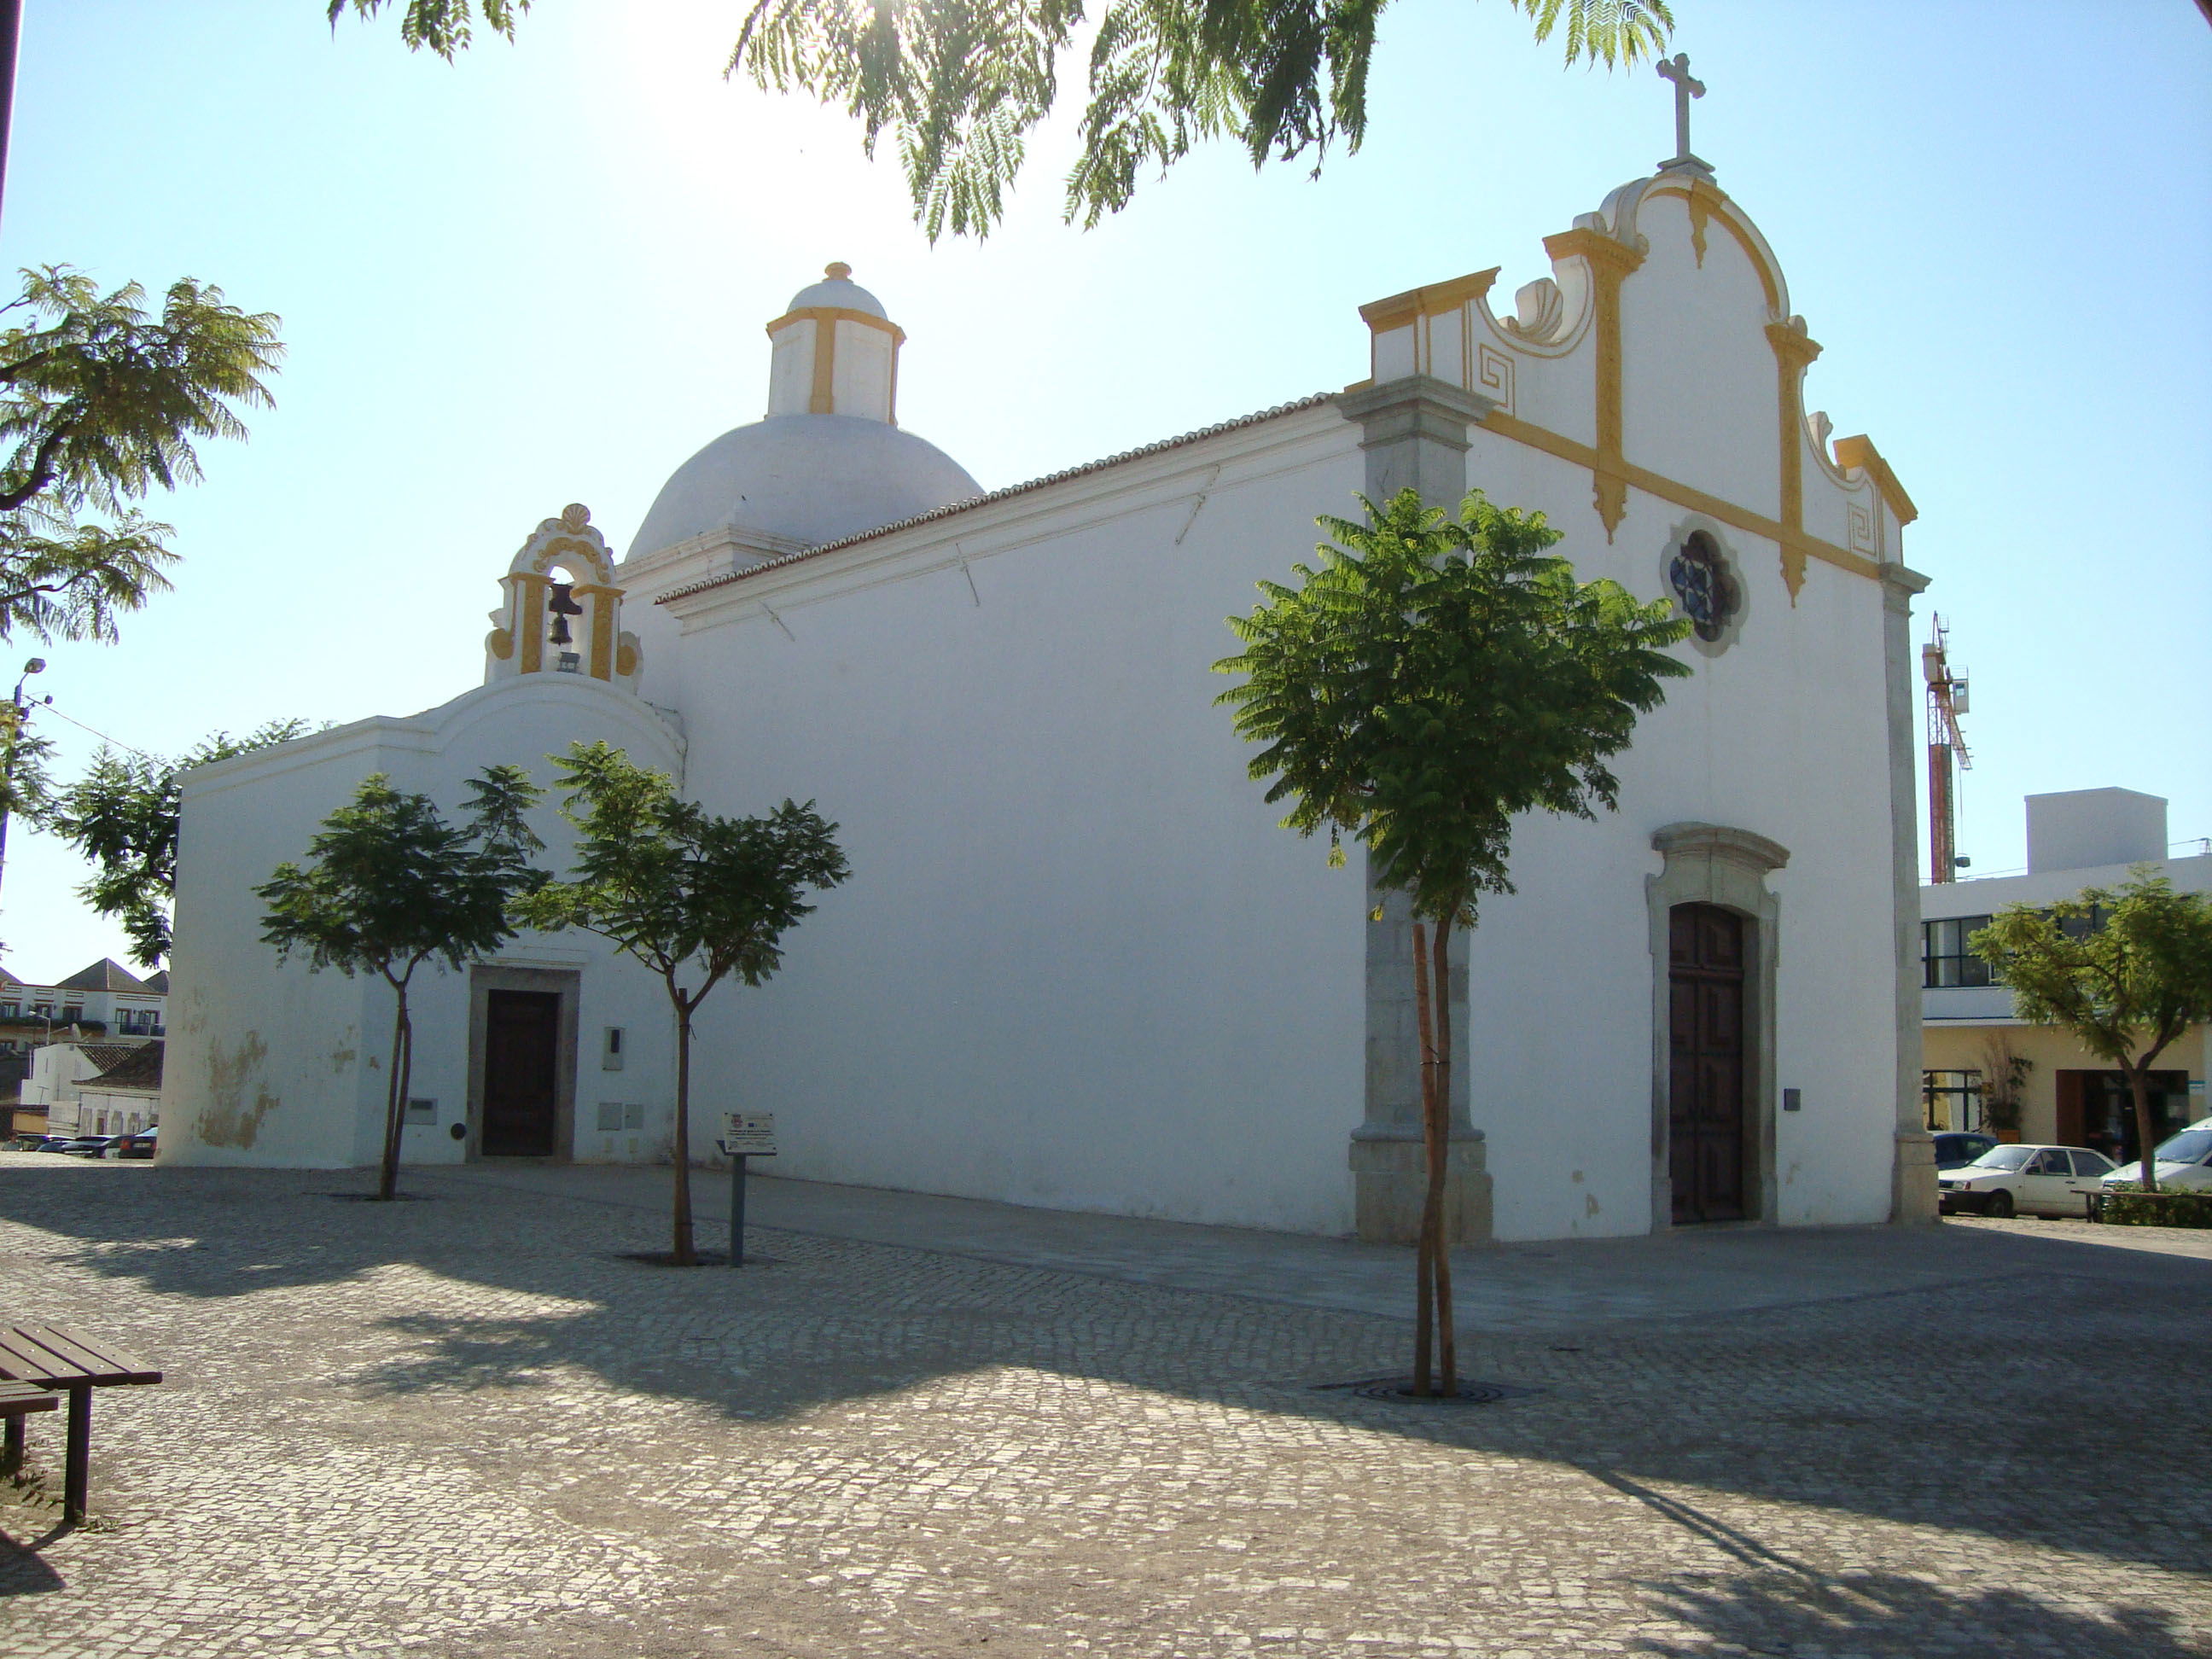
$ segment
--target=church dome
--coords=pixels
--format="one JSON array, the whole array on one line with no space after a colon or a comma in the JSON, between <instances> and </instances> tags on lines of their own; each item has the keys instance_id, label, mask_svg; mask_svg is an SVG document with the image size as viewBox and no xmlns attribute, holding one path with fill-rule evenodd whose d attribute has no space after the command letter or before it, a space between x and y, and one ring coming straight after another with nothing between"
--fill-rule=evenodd
<instances>
[{"instance_id":1,"label":"church dome","mask_svg":"<svg viewBox=\"0 0 2212 1659\"><path fill-rule=\"evenodd\" d=\"M661 489L630 546L631 557L727 526L760 532L811 545L838 540L979 495L982 488L935 445L885 422L842 414L777 416L721 434L679 467Z\"/></svg>"},{"instance_id":2,"label":"church dome","mask_svg":"<svg viewBox=\"0 0 2212 1659\"><path fill-rule=\"evenodd\" d=\"M978 496L981 487L942 450L896 425L896 358L904 337L873 295L850 281L849 268L839 262L827 266L824 279L795 294L786 313L767 326L773 345L767 418L722 434L685 462L663 486L629 547L632 558L715 532L757 532L809 546L836 541Z\"/></svg>"}]
</instances>

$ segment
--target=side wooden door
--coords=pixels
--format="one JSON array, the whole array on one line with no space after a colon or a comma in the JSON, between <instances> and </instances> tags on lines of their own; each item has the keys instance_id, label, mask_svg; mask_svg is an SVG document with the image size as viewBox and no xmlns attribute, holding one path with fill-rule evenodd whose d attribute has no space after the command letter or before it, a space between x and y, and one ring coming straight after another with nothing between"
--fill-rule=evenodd
<instances>
[{"instance_id":1,"label":"side wooden door","mask_svg":"<svg viewBox=\"0 0 2212 1659\"><path fill-rule=\"evenodd\" d=\"M1669 1139L1673 1221L1677 1224L1741 1219L1747 1216L1747 1103L1746 1097L1747 926L1741 916L1715 906L1695 903L1674 907L1670 913L1670 1017Z\"/></svg>"}]
</instances>

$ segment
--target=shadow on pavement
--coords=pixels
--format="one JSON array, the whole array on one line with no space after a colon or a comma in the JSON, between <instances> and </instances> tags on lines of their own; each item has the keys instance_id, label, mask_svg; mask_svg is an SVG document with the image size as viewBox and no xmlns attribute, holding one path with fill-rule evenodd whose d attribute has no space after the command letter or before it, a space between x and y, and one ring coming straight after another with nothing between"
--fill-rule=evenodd
<instances>
[{"instance_id":1,"label":"shadow on pavement","mask_svg":"<svg viewBox=\"0 0 2212 1659\"><path fill-rule=\"evenodd\" d=\"M1850 1574L1821 1577L1787 1571L1751 1571L1738 1575L1676 1578L1643 1584L1660 1610L1701 1634L1686 1642L1645 1638L1636 1650L1679 1659L1711 1659L1713 1654L1892 1656L2051 1654L2071 1659L2203 1659L2206 1650L2188 1639L2170 1614L2156 1609L2122 1607L2108 1617L2040 1601L2010 1588L1948 1589L1895 1574Z\"/></svg>"},{"instance_id":2,"label":"shadow on pavement","mask_svg":"<svg viewBox=\"0 0 2212 1659\"><path fill-rule=\"evenodd\" d=\"M1906 1639L1916 1618L2041 1632L2065 1651L2181 1655L2170 1632L2081 1623L2015 1596L1934 1590L1907 1579L1821 1580L1654 1488L1656 1483L1832 1510L2185 1571L2203 1571L2212 1529L2212 1492L2153 1479L2156 1468L2202 1468L2201 1452L2147 1446L2125 1402L2173 1397L2174 1379L2203 1375L2212 1316L2212 1262L2172 1256L2112 1272L2110 1251L2064 1241L2004 1240L1982 1254L2002 1269L1893 1295L1595 1328L1572 1344L1471 1334L1462 1354L1467 1375L1541 1389L1541 1396L1449 1413L1355 1400L1313 1387L1403 1365L1407 1329L1395 1319L1191 1293L871 1243L777 1234L775 1267L674 1273L617 1259L620 1249L658 1243L659 1218L538 1194L447 1191L422 1204L369 1206L310 1195L339 1179L254 1171L158 1170L122 1180L0 1169L0 1216L82 1243L63 1260L116 1283L112 1330L128 1338L133 1290L211 1301L282 1288L343 1285L402 1267L561 1304L480 1318L412 1313L378 1321L371 1362L333 1364L332 1386L400 1395L541 1387L561 1370L586 1370L624 1390L697 1401L740 1419L785 1416L988 1367L1030 1368L1577 1467L1699 1534L1743 1565L1741 1575L1664 1586L1700 1629L1778 1621L1848 1653ZM1299 1375L1268 1370L1284 1352L1304 1355ZM189 1355L152 1353L183 1377ZM1175 1296L1190 1316L1162 1318Z\"/></svg>"}]
</instances>

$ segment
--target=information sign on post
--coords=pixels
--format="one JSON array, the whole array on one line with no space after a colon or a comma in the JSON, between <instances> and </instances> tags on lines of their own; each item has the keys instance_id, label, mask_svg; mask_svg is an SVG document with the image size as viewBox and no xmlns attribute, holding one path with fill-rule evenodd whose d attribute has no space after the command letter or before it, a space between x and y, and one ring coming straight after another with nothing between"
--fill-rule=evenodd
<instances>
[{"instance_id":1,"label":"information sign on post","mask_svg":"<svg viewBox=\"0 0 2212 1659\"><path fill-rule=\"evenodd\" d=\"M750 1157L772 1157L777 1155L774 1114L748 1114L724 1113L724 1133L718 1144L722 1152L732 1159L731 1237L729 1265L737 1268L744 1264L744 1239L747 1166Z\"/></svg>"},{"instance_id":2,"label":"information sign on post","mask_svg":"<svg viewBox=\"0 0 2212 1659\"><path fill-rule=\"evenodd\" d=\"M732 1157L750 1156L772 1157L777 1155L774 1114L726 1113L722 1149L725 1155Z\"/></svg>"}]
</instances>

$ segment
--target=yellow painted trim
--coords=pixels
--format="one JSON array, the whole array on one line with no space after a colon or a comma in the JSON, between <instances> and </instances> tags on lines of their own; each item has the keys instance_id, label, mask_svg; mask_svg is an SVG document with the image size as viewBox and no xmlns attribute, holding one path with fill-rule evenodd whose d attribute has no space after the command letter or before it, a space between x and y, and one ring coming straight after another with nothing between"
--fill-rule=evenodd
<instances>
[{"instance_id":1,"label":"yellow painted trim","mask_svg":"<svg viewBox=\"0 0 2212 1659\"><path fill-rule=\"evenodd\" d=\"M809 410L814 414L835 414L834 373L837 321L817 317L814 321L812 373Z\"/></svg>"},{"instance_id":2,"label":"yellow painted trim","mask_svg":"<svg viewBox=\"0 0 2212 1659\"><path fill-rule=\"evenodd\" d=\"M1870 478L1901 526L1913 522L1918 517L1917 508L1867 434L1836 439L1832 447L1837 466L1845 471L1861 470Z\"/></svg>"},{"instance_id":3,"label":"yellow painted trim","mask_svg":"<svg viewBox=\"0 0 2212 1659\"><path fill-rule=\"evenodd\" d=\"M494 629L488 641L490 654L496 659L501 661L510 660L513 657L514 643L512 631L505 627Z\"/></svg>"},{"instance_id":4,"label":"yellow painted trim","mask_svg":"<svg viewBox=\"0 0 2212 1659\"><path fill-rule=\"evenodd\" d=\"M590 655L588 671L591 677L604 681L611 679L614 665L618 602L624 590L609 584L579 585L572 590L572 597L587 597L592 600Z\"/></svg>"},{"instance_id":5,"label":"yellow painted trim","mask_svg":"<svg viewBox=\"0 0 2212 1659\"><path fill-rule=\"evenodd\" d=\"M1649 495L1701 513L1724 525L1777 543L1785 551L1814 558L1855 574L1878 580L1881 566L1875 561L1798 530L1790 531L1776 520L1625 461L1620 466L1624 483ZM1595 470L1600 457L1594 447L1500 411L1493 412L1480 423L1483 428L1580 467Z\"/></svg>"},{"instance_id":6,"label":"yellow painted trim","mask_svg":"<svg viewBox=\"0 0 2212 1659\"><path fill-rule=\"evenodd\" d=\"M1770 313L1778 313L1782 306L1780 275L1759 247L1731 199L1716 186L1701 180L1688 185L1669 181L1653 185L1646 193L1647 198L1663 195L1684 197L1688 201L1692 223L1692 239L1700 267L1703 263L1705 226L1716 218L1737 242L1759 276Z\"/></svg>"},{"instance_id":7,"label":"yellow painted trim","mask_svg":"<svg viewBox=\"0 0 2212 1659\"><path fill-rule=\"evenodd\" d=\"M1790 532L1802 532L1802 463L1804 442L1802 386L1806 368L1822 349L1800 329L1787 323L1769 323L1765 331L1777 360L1779 443L1779 489L1781 524ZM1795 540L1785 540L1782 551L1784 580L1793 606L1804 580L1804 552Z\"/></svg>"},{"instance_id":8,"label":"yellow painted trim","mask_svg":"<svg viewBox=\"0 0 2212 1659\"><path fill-rule=\"evenodd\" d=\"M638 666L638 653L636 647L632 643L625 641L619 645L615 659L615 672L618 678L628 678L635 675Z\"/></svg>"},{"instance_id":9,"label":"yellow painted trim","mask_svg":"<svg viewBox=\"0 0 2212 1659\"><path fill-rule=\"evenodd\" d=\"M821 307L802 308L790 312L767 325L766 331L771 337L797 321L811 319L818 322L849 321L889 333L896 344L902 344L905 338L902 330L883 318L847 307Z\"/></svg>"},{"instance_id":10,"label":"yellow painted trim","mask_svg":"<svg viewBox=\"0 0 2212 1659\"><path fill-rule=\"evenodd\" d=\"M511 578L519 585L514 597L515 631L520 647L520 672L526 673L542 672L545 629L545 606L551 578L540 573L516 572Z\"/></svg>"},{"instance_id":11,"label":"yellow painted trim","mask_svg":"<svg viewBox=\"0 0 2212 1659\"><path fill-rule=\"evenodd\" d=\"M1593 467L1593 502L1610 539L1626 512L1625 464L1623 454L1623 363L1620 300L1621 283L1643 263L1643 253L1598 232L1579 228L1546 238L1544 246L1553 261L1577 257L1583 258L1591 274L1595 346L1595 403L1596 456Z\"/></svg>"},{"instance_id":12,"label":"yellow painted trim","mask_svg":"<svg viewBox=\"0 0 2212 1659\"><path fill-rule=\"evenodd\" d=\"M612 561L594 541L580 535L555 537L540 546L532 562L538 573L549 573L553 565L565 557L575 559L603 582L612 575Z\"/></svg>"}]
</instances>

